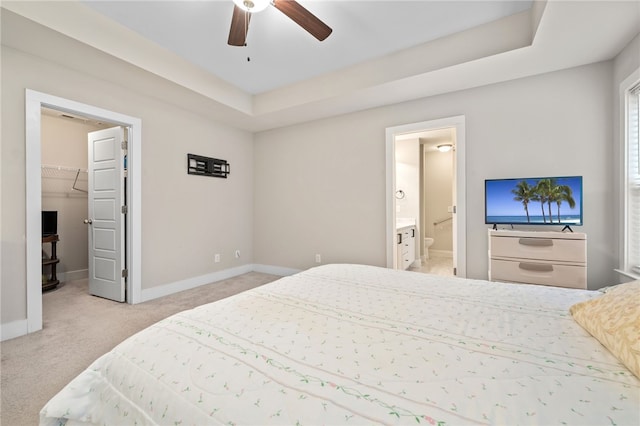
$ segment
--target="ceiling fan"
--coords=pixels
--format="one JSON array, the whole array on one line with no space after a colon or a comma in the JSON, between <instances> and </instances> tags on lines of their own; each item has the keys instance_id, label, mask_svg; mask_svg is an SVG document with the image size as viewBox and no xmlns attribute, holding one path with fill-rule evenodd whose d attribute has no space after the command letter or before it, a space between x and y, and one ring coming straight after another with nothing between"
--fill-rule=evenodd
<instances>
[{"instance_id":1,"label":"ceiling fan","mask_svg":"<svg viewBox=\"0 0 640 426\"><path fill-rule=\"evenodd\" d=\"M228 44L232 46L245 46L250 18L252 14L264 10L270 3L321 42L331 34L332 29L296 1L292 0L233 0L234 4L234 8L229 35Z\"/></svg>"}]
</instances>

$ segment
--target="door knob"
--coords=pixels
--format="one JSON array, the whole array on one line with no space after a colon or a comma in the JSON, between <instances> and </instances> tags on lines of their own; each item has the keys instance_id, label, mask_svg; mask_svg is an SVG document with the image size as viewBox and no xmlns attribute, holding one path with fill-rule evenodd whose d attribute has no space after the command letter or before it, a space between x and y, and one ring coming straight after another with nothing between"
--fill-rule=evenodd
<instances>
[{"instance_id":1,"label":"door knob","mask_svg":"<svg viewBox=\"0 0 640 426\"><path fill-rule=\"evenodd\" d=\"M84 224L92 224L92 219L86 219L82 222L84 222Z\"/></svg>"}]
</instances>

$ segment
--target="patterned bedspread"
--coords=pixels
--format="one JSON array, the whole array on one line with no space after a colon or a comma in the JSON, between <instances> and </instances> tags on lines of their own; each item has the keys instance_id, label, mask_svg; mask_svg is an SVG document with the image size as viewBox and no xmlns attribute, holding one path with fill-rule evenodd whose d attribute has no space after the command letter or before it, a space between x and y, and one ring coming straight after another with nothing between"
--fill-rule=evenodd
<instances>
[{"instance_id":1,"label":"patterned bedspread","mask_svg":"<svg viewBox=\"0 0 640 426\"><path fill-rule=\"evenodd\" d=\"M220 301L174 315L134 335L97 360L50 401L41 411L41 424L77 424L136 425L155 424L178 425L254 425L287 424L312 425L409 424L416 425L499 424L640 425L640 381L574 321L567 310L573 303L595 297L599 292L443 277L360 265L328 265L315 268Z\"/></svg>"}]
</instances>

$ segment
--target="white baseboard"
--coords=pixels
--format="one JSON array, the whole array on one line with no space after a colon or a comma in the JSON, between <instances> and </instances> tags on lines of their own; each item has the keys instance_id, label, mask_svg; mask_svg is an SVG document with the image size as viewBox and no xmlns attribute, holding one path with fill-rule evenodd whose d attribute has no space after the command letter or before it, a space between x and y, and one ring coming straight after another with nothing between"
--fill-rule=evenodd
<instances>
[{"instance_id":1,"label":"white baseboard","mask_svg":"<svg viewBox=\"0 0 640 426\"><path fill-rule=\"evenodd\" d=\"M204 285L224 280L250 272L258 272L281 276L293 275L301 270L268 265L248 264L237 267L199 276L160 286L142 290L141 302L143 302L170 295L178 292L195 288Z\"/></svg>"},{"instance_id":2,"label":"white baseboard","mask_svg":"<svg viewBox=\"0 0 640 426\"><path fill-rule=\"evenodd\" d=\"M274 266L270 265L254 264L253 267L253 271L263 273L280 276L287 276L295 274L302 271L301 270L289 268Z\"/></svg>"},{"instance_id":3,"label":"white baseboard","mask_svg":"<svg viewBox=\"0 0 640 426\"><path fill-rule=\"evenodd\" d=\"M3 341L22 336L28 334L28 323L26 319L22 320L13 321L8 323L1 324L0 331L0 341Z\"/></svg>"},{"instance_id":4,"label":"white baseboard","mask_svg":"<svg viewBox=\"0 0 640 426\"><path fill-rule=\"evenodd\" d=\"M429 253L431 257L452 257L454 253L450 250L437 250L429 249Z\"/></svg>"},{"instance_id":5,"label":"white baseboard","mask_svg":"<svg viewBox=\"0 0 640 426\"><path fill-rule=\"evenodd\" d=\"M82 279L88 278L88 269L84 269L82 270L77 270L73 271L61 272L57 273L57 276L60 282L72 281Z\"/></svg>"},{"instance_id":6,"label":"white baseboard","mask_svg":"<svg viewBox=\"0 0 640 426\"><path fill-rule=\"evenodd\" d=\"M233 268L219 271L167 284L147 289L142 289L140 301L143 302L170 295L178 292L195 288L204 285L227 279L253 271L253 265L249 264Z\"/></svg>"}]
</instances>

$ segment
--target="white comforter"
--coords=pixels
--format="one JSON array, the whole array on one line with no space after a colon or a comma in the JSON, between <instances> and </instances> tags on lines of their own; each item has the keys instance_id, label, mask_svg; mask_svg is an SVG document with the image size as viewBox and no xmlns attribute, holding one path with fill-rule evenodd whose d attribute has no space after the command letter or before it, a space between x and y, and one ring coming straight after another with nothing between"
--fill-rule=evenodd
<instances>
[{"instance_id":1,"label":"white comforter","mask_svg":"<svg viewBox=\"0 0 640 426\"><path fill-rule=\"evenodd\" d=\"M573 303L597 296L598 292L451 278L358 265L330 265L314 268L223 300L169 317L135 335L104 355L53 398L41 411L41 424L87 423L113 425L164 424L168 425L369 424L499 424L640 425L640 381L574 321L567 310Z\"/></svg>"}]
</instances>

